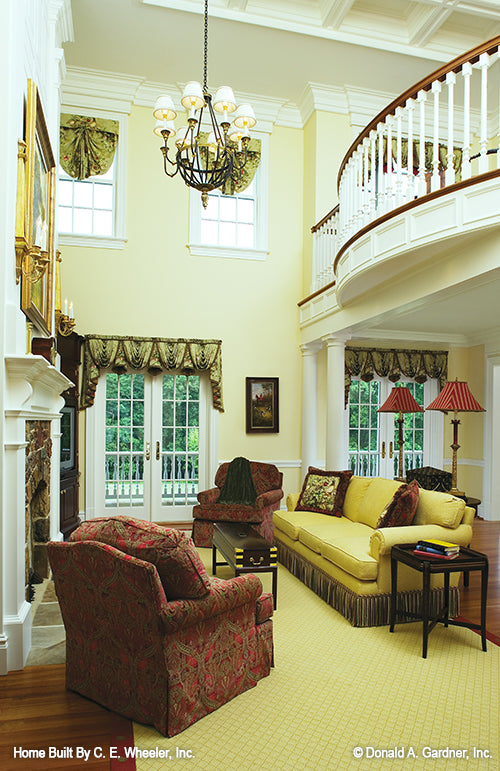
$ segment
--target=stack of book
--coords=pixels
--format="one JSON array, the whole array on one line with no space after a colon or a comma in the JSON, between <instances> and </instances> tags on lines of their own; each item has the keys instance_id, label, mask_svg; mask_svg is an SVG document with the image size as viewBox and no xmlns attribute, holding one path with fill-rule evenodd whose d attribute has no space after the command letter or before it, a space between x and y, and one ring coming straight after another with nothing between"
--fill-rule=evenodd
<instances>
[{"instance_id":1,"label":"stack of book","mask_svg":"<svg viewBox=\"0 0 500 771\"><path fill-rule=\"evenodd\" d=\"M460 552L460 548L458 545L434 539L426 539L418 542L414 551L415 554L430 556L446 559L453 559L459 556Z\"/></svg>"}]
</instances>

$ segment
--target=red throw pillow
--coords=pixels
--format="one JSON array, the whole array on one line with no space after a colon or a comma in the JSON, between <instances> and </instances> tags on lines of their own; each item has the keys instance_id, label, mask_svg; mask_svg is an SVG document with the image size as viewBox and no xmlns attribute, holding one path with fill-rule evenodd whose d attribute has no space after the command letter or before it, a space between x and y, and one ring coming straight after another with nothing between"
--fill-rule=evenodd
<instances>
[{"instance_id":1,"label":"red throw pillow","mask_svg":"<svg viewBox=\"0 0 500 771\"><path fill-rule=\"evenodd\" d=\"M295 510L310 511L339 517L342 516L342 507L349 482L354 472L349 470L341 471L324 471L313 467L309 467Z\"/></svg>"},{"instance_id":2,"label":"red throw pillow","mask_svg":"<svg viewBox=\"0 0 500 771\"><path fill-rule=\"evenodd\" d=\"M381 515L377 524L377 528L401 526L411 525L417 509L419 497L419 489L417 481L413 480L409 485L402 484L395 493L392 500Z\"/></svg>"}]
</instances>

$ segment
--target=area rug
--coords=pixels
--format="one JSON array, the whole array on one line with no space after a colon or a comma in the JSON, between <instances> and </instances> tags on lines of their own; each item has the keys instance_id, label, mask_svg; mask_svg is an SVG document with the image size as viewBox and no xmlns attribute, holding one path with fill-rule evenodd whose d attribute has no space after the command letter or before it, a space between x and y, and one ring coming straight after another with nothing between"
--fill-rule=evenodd
<instances>
[{"instance_id":1,"label":"area rug","mask_svg":"<svg viewBox=\"0 0 500 771\"><path fill-rule=\"evenodd\" d=\"M136 771L179 768L204 771L325 771L427 769L498 768L500 755L499 738L500 648L490 640L487 652L482 652L480 636L466 628L436 626L429 638L428 659L421 658L422 638L421 623L399 624L392 635L387 627L355 628L280 565L278 575L278 607L274 617L275 666L269 677L175 737L167 740L152 728L134 723L135 748L142 754L149 750L154 757L136 757ZM199 549L208 568L212 551ZM270 575L262 575L266 590L270 590ZM227 577L222 567L217 575Z\"/></svg>"}]
</instances>

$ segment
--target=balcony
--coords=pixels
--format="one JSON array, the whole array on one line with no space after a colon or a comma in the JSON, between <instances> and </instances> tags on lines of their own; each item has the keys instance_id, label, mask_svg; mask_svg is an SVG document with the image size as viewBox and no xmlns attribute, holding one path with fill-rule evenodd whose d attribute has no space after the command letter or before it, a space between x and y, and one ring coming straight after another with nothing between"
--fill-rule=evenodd
<instances>
[{"instance_id":1,"label":"balcony","mask_svg":"<svg viewBox=\"0 0 500 771\"><path fill-rule=\"evenodd\" d=\"M410 88L378 115L357 137L343 159L337 181L339 204L313 227L313 263L310 295L299 303L302 328L355 306L358 299L379 291L425 269L440 267L438 282L433 287L446 300L458 283L468 282L477 290L477 285L500 281L500 259L481 254L481 244L500 232L500 36L454 60ZM450 268L450 255L473 243L477 254L473 269L463 261ZM409 305L417 299L406 290L405 297ZM361 319L354 314L350 320L356 322Z\"/></svg>"}]
</instances>

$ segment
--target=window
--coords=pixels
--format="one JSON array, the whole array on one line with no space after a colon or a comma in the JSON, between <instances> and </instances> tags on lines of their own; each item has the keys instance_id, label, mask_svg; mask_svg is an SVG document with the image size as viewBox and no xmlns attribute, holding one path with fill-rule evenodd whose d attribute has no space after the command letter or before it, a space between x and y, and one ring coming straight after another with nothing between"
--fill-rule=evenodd
<instances>
[{"instance_id":1,"label":"window","mask_svg":"<svg viewBox=\"0 0 500 771\"><path fill-rule=\"evenodd\" d=\"M190 190L190 253L197 256L238 258L242 259L265 260L267 256L268 196L268 135L261 135L261 160L253 180L245 190L233 195L224 195L218 190L210 191L207 209L202 206L200 194L195 190Z\"/></svg>"},{"instance_id":2,"label":"window","mask_svg":"<svg viewBox=\"0 0 500 771\"><path fill-rule=\"evenodd\" d=\"M93 176L84 180L73 179L60 166L59 173L59 206L58 210L59 232L75 235L112 237L114 233L114 203L115 193L114 188L115 166L116 158L106 175Z\"/></svg>"},{"instance_id":3,"label":"window","mask_svg":"<svg viewBox=\"0 0 500 771\"><path fill-rule=\"evenodd\" d=\"M127 115L119 113L105 113L96 109L87 107L78 112L98 118L109 118L118 122L118 140L114 159L111 167L106 174L93 176L83 180L79 180L69 175L59 166L57 198L59 245L99 247L121 249L125 246L126 193Z\"/></svg>"}]
</instances>

